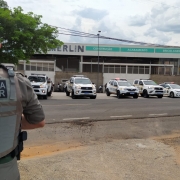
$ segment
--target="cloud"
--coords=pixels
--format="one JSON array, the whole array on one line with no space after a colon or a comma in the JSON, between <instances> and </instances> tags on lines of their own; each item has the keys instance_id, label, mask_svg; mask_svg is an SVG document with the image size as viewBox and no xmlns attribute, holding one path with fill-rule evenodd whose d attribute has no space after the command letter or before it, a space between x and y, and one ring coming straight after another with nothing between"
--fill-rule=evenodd
<instances>
[{"instance_id":1,"label":"cloud","mask_svg":"<svg viewBox=\"0 0 180 180\"><path fill-rule=\"evenodd\" d=\"M163 33L159 31L158 30L153 28L149 28L144 34L144 35L149 37L152 38L153 42L159 44L166 44L173 39L165 33Z\"/></svg>"},{"instance_id":2,"label":"cloud","mask_svg":"<svg viewBox=\"0 0 180 180\"><path fill-rule=\"evenodd\" d=\"M84 8L84 9L77 11L78 10L74 11L75 13L76 14L84 18L95 20L95 21L103 19L104 17L108 15L108 12L106 10L102 10L91 8Z\"/></svg>"},{"instance_id":3,"label":"cloud","mask_svg":"<svg viewBox=\"0 0 180 180\"><path fill-rule=\"evenodd\" d=\"M171 2L165 0L160 2L150 1L114 0L113 2L100 0L96 1L72 0L33 0L8 0L8 5L13 8L19 6L23 8L25 13L32 11L34 14L43 15L42 22L54 26L63 27L59 29L60 33L59 37L63 42L92 43L97 44L97 38L86 38L64 35L65 31L63 28L79 31L87 33L97 34L99 29L101 31L101 35L120 39L123 39L151 43L177 44L180 37L180 19L179 12L180 0L171 0ZM119 41L107 40L101 38L99 43L116 44L122 44L123 42Z\"/></svg>"},{"instance_id":4,"label":"cloud","mask_svg":"<svg viewBox=\"0 0 180 180\"><path fill-rule=\"evenodd\" d=\"M139 26L139 27L143 26L147 24L149 19L149 15L148 14L144 16L137 15L133 16L130 17L128 21L129 21L128 24L128 25L133 26Z\"/></svg>"},{"instance_id":5,"label":"cloud","mask_svg":"<svg viewBox=\"0 0 180 180\"><path fill-rule=\"evenodd\" d=\"M153 8L152 11L151 23L152 27L153 28L159 31L164 32L169 32L180 33L180 16L179 9L172 7L166 6L168 5L164 5L162 6Z\"/></svg>"}]
</instances>

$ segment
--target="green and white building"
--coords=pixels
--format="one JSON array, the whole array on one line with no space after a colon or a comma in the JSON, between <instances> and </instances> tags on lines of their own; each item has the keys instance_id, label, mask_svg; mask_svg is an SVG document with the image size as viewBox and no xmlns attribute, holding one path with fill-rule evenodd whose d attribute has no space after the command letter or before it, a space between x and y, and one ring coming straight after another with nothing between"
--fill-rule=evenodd
<instances>
[{"instance_id":1,"label":"green and white building","mask_svg":"<svg viewBox=\"0 0 180 180\"><path fill-rule=\"evenodd\" d=\"M46 73L55 82L54 78L57 72L66 73L86 73L95 74L99 72L103 75L103 83L114 77L120 77L125 78L131 81L137 78L150 78L151 75L167 75L171 76L180 74L179 68L180 64L180 48L170 48L146 46L128 45L102 44L90 44L70 43L66 43L60 47L53 49L49 50L47 54L34 54L30 61L29 65L24 61L20 61L18 68L20 70L24 70L25 75L29 75L32 73Z\"/></svg>"}]
</instances>

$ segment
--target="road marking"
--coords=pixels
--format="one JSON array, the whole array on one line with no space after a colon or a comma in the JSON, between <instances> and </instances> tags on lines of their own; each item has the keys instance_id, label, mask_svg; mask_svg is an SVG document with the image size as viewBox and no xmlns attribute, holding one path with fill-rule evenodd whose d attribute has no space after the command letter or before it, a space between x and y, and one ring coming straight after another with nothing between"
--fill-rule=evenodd
<instances>
[{"instance_id":1,"label":"road marking","mask_svg":"<svg viewBox=\"0 0 180 180\"><path fill-rule=\"evenodd\" d=\"M160 116L167 115L167 113L164 113L160 114L149 114L149 116Z\"/></svg>"},{"instance_id":2,"label":"road marking","mask_svg":"<svg viewBox=\"0 0 180 180\"><path fill-rule=\"evenodd\" d=\"M82 106L87 105L92 105L90 104L64 104L67 105L84 105Z\"/></svg>"},{"instance_id":3,"label":"road marking","mask_svg":"<svg viewBox=\"0 0 180 180\"><path fill-rule=\"evenodd\" d=\"M81 118L66 118L62 120L77 120L90 119L90 117L83 117Z\"/></svg>"},{"instance_id":4,"label":"road marking","mask_svg":"<svg viewBox=\"0 0 180 180\"><path fill-rule=\"evenodd\" d=\"M120 118L127 117L131 117L133 115L123 115L121 116L109 116L112 118Z\"/></svg>"},{"instance_id":5,"label":"road marking","mask_svg":"<svg viewBox=\"0 0 180 180\"><path fill-rule=\"evenodd\" d=\"M92 105L90 104L63 104L57 105L53 105L47 104L49 105L42 105L45 106L58 106L71 105L77 105L75 106L79 105L83 105L81 106L88 105Z\"/></svg>"}]
</instances>

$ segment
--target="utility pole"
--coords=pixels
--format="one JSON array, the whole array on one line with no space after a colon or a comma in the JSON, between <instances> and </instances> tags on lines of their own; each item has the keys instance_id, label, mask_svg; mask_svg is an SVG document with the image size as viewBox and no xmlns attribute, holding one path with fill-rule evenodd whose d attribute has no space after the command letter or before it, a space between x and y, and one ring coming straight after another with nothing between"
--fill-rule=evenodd
<instances>
[{"instance_id":1,"label":"utility pole","mask_svg":"<svg viewBox=\"0 0 180 180\"><path fill-rule=\"evenodd\" d=\"M96 88L98 89L99 85L99 36L101 32L102 31L98 31L98 35L97 33L98 39L98 66L97 79L97 84Z\"/></svg>"}]
</instances>

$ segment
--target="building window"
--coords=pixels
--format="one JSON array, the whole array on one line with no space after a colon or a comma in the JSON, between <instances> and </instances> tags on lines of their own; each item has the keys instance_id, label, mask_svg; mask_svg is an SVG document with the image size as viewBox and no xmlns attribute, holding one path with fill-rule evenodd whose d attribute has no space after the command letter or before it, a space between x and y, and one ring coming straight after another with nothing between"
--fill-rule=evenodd
<instances>
[{"instance_id":1,"label":"building window","mask_svg":"<svg viewBox=\"0 0 180 180\"><path fill-rule=\"evenodd\" d=\"M37 63L37 71L43 71L43 63Z\"/></svg>"}]
</instances>

